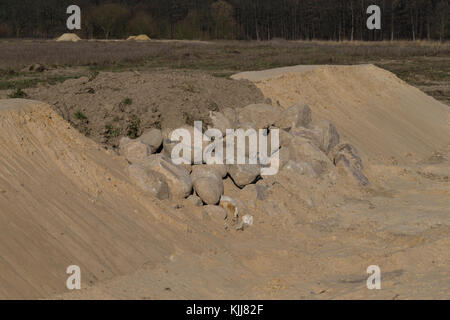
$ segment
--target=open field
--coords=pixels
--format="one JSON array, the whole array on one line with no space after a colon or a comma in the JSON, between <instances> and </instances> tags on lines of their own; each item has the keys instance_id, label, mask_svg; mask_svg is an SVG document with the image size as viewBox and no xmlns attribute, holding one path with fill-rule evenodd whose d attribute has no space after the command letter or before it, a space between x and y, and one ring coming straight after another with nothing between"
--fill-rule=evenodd
<instances>
[{"instance_id":1,"label":"open field","mask_svg":"<svg viewBox=\"0 0 450 320\"><path fill-rule=\"evenodd\" d=\"M303 42L214 42L154 41L143 43L119 41L83 41L75 43L1 40L0 70L0 223L0 298L96 299L448 299L450 290L450 107L450 45L430 42L361 43ZM273 176L254 171L255 166L218 165L212 168L205 164L174 165L168 156L174 142L168 138L172 129L191 126L195 120L203 121L203 128L216 127L280 130L279 171ZM82 290L66 290L67 266L74 264L82 269ZM373 265L381 267L382 290L367 290L367 267Z\"/></svg>"},{"instance_id":2,"label":"open field","mask_svg":"<svg viewBox=\"0 0 450 320\"><path fill-rule=\"evenodd\" d=\"M144 42L110 41L85 41L74 43L26 40L0 40L0 51L2 55L0 62L0 89L28 88L42 82L52 84L83 75L92 76L99 71L110 71L168 69L199 70L218 77L227 77L234 73L251 70L259 70L294 65L355 64L372 63L394 73L409 83L420 88L437 99L448 103L450 99L450 43L428 42L327 42L321 41L305 42L279 41L257 42L221 41L212 42L188 41L160 41ZM23 68L36 63L44 65L50 71L39 74L21 71Z\"/></svg>"}]
</instances>

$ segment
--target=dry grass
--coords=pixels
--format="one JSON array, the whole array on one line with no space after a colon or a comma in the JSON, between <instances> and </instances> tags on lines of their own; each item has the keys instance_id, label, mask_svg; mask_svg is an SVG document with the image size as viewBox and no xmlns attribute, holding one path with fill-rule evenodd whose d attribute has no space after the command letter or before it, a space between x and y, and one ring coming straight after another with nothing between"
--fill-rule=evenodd
<instances>
[{"instance_id":1,"label":"dry grass","mask_svg":"<svg viewBox=\"0 0 450 320\"><path fill-rule=\"evenodd\" d=\"M104 67L110 66L117 67L133 64L140 64L155 67L190 68L210 70L229 70L233 71L252 70L270 67L300 64L340 64L358 63L371 60L390 59L399 59L407 57L421 57L450 56L450 44L441 44L437 42L333 42L315 41L311 42L293 41L246 42L232 41L225 41L204 43L200 42L160 41L145 42L123 41L85 41L74 43L69 42L9 40L11 41L0 41L0 50L2 57L0 64L0 69L12 68L17 69L33 63L39 63L51 66L65 66L84 65Z\"/></svg>"}]
</instances>

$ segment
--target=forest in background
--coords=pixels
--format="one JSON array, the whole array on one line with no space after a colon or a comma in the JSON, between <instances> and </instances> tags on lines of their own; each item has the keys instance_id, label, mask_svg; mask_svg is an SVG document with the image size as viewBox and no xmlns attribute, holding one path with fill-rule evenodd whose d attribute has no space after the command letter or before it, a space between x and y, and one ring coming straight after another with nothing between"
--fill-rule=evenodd
<instances>
[{"instance_id":1,"label":"forest in background","mask_svg":"<svg viewBox=\"0 0 450 320\"><path fill-rule=\"evenodd\" d=\"M273 39L302 40L333 40L337 41L352 40L372 41L377 40L448 40L450 36L449 19L450 7L449 0L130 0L126 1L78 0L0 0L0 38L53 38L68 31L66 27L66 8L72 4L79 5L82 13L82 29L76 32L83 38L99 38L108 39L125 38L130 35L146 34L155 39L190 39L209 40L216 39L239 40L269 40ZM374 4L381 7L382 26L381 30L367 30L367 7Z\"/></svg>"}]
</instances>

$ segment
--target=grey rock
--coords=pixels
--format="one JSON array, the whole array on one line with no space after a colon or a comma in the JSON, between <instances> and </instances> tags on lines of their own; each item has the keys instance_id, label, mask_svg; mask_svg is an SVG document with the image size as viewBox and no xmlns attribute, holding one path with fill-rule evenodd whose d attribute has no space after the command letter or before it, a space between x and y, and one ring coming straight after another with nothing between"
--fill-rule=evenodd
<instances>
[{"instance_id":1,"label":"grey rock","mask_svg":"<svg viewBox=\"0 0 450 320\"><path fill-rule=\"evenodd\" d=\"M301 164L302 163L310 165L313 169L316 174L320 175L324 173L332 167L332 164L329 158L317 147L309 140L301 137L295 137L291 142L289 146L289 150L290 160Z\"/></svg>"},{"instance_id":2,"label":"grey rock","mask_svg":"<svg viewBox=\"0 0 450 320\"><path fill-rule=\"evenodd\" d=\"M324 120L317 123L309 128L305 128L301 127L297 128L293 128L290 133L295 136L299 136L310 140L325 153L328 154L335 146L339 144L340 137L335 126L329 122Z\"/></svg>"},{"instance_id":3,"label":"grey rock","mask_svg":"<svg viewBox=\"0 0 450 320\"><path fill-rule=\"evenodd\" d=\"M275 126L282 129L289 131L293 128L304 127L308 126L312 120L312 114L311 110L307 104L299 102L290 107L284 111L279 115L277 114L275 119L277 119L275 122Z\"/></svg>"},{"instance_id":4,"label":"grey rock","mask_svg":"<svg viewBox=\"0 0 450 320\"><path fill-rule=\"evenodd\" d=\"M235 184L240 188L242 188L249 184L254 183L260 175L261 170L260 165L248 164L248 159L246 159L247 164L243 164L227 165L228 174L229 174Z\"/></svg>"},{"instance_id":5,"label":"grey rock","mask_svg":"<svg viewBox=\"0 0 450 320\"><path fill-rule=\"evenodd\" d=\"M369 185L369 179L365 175L363 171L363 166L362 161L357 152L356 148L346 142L336 147L333 151L334 156L333 159L334 163L338 168L342 168L348 175L354 178L358 185L363 186Z\"/></svg>"},{"instance_id":6,"label":"grey rock","mask_svg":"<svg viewBox=\"0 0 450 320\"><path fill-rule=\"evenodd\" d=\"M220 178L220 180L216 177L201 177L196 179L193 183L194 189L199 197L200 197L205 204L210 205L214 205L218 204L222 195L224 191L224 187L223 182Z\"/></svg>"},{"instance_id":7,"label":"grey rock","mask_svg":"<svg viewBox=\"0 0 450 320\"><path fill-rule=\"evenodd\" d=\"M138 164L144 162L148 157L151 153L151 148L147 145L143 143L139 140L131 140L128 138L121 138L119 145L120 154L124 156L130 163L134 164Z\"/></svg>"},{"instance_id":8,"label":"grey rock","mask_svg":"<svg viewBox=\"0 0 450 320\"><path fill-rule=\"evenodd\" d=\"M161 200L167 199L170 197L170 193L168 185L163 175L139 165L132 164L128 166L127 170L130 177L142 190L152 193L155 197Z\"/></svg>"},{"instance_id":9,"label":"grey rock","mask_svg":"<svg viewBox=\"0 0 450 320\"><path fill-rule=\"evenodd\" d=\"M149 169L157 172L163 175L165 178L169 187L172 196L176 199L186 198L191 194L192 190L192 183L188 172L181 166L174 165L169 158L164 155L160 154L156 154L148 157L143 166Z\"/></svg>"},{"instance_id":10,"label":"grey rock","mask_svg":"<svg viewBox=\"0 0 450 320\"><path fill-rule=\"evenodd\" d=\"M282 110L280 107L275 107L271 105L267 104L254 104L246 106L238 111L238 119L240 126L246 123L251 124L256 129L261 129L268 128L279 115Z\"/></svg>"},{"instance_id":11,"label":"grey rock","mask_svg":"<svg viewBox=\"0 0 450 320\"><path fill-rule=\"evenodd\" d=\"M197 164L203 163L203 149L211 143L209 142L203 141L203 133L195 128L191 126L185 126L178 129L185 129L190 137L190 143L189 143L181 138L177 140L173 140L172 132L177 129L168 129L164 130L163 135L163 144L164 154L169 157L172 158L173 149L178 145L183 146L183 151L185 150L186 154L180 151L176 156L184 159L187 163L194 164L197 157L199 161ZM194 138L196 134L202 138L202 146L196 146Z\"/></svg>"},{"instance_id":12,"label":"grey rock","mask_svg":"<svg viewBox=\"0 0 450 320\"><path fill-rule=\"evenodd\" d=\"M212 124L213 125L209 127L211 128L218 129L222 134L222 136L225 136L228 129L234 129L236 124L226 117L223 113L211 111L209 115L210 120Z\"/></svg>"},{"instance_id":13,"label":"grey rock","mask_svg":"<svg viewBox=\"0 0 450 320\"><path fill-rule=\"evenodd\" d=\"M193 205L199 207L203 205L203 203L199 196L194 195L190 195L187 199L187 201L191 202Z\"/></svg>"},{"instance_id":14,"label":"grey rock","mask_svg":"<svg viewBox=\"0 0 450 320\"><path fill-rule=\"evenodd\" d=\"M150 147L152 153L156 153L160 148L162 144L163 140L163 138L161 130L154 128L147 131L138 139L142 142Z\"/></svg>"}]
</instances>

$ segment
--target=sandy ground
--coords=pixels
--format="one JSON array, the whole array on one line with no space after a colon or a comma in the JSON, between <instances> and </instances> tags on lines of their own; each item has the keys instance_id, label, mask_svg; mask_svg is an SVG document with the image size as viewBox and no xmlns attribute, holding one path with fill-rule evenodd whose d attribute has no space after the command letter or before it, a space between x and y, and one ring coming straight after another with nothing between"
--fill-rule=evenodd
<instances>
[{"instance_id":1,"label":"sandy ground","mask_svg":"<svg viewBox=\"0 0 450 320\"><path fill-rule=\"evenodd\" d=\"M66 298L209 299L217 298L252 299L258 298L279 299L448 299L450 290L450 183L449 108L404 83L391 74L372 66L303 68L299 71L287 70L257 75L238 75L254 82L267 99L284 107L301 99L312 106L314 120L327 119L335 123L343 138L359 148L371 185L363 189L345 180L299 180L294 177L282 176L269 187L265 200L257 200L237 189L228 178L225 182L225 194L242 198L256 223L243 231L236 231L226 223L200 220L200 209L185 202L158 201L141 193L124 174L125 160L80 134L47 105L19 100L0 103L0 137L4 147L0 152L0 258L0 298ZM70 264L79 264L82 270L82 290L67 293L65 268ZM378 264L382 273L382 290L366 289L366 268Z\"/></svg>"}]
</instances>

